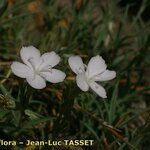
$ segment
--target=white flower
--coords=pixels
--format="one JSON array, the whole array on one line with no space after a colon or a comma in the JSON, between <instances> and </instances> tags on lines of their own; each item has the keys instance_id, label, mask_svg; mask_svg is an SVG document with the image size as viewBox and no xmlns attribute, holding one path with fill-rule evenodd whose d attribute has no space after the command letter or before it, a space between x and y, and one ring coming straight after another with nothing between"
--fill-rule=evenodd
<instances>
[{"instance_id":1,"label":"white flower","mask_svg":"<svg viewBox=\"0 0 150 150\"><path fill-rule=\"evenodd\" d=\"M112 79L116 77L116 72L114 71L107 70L107 64L106 66L105 62L101 56L97 55L97 56L91 58L91 59L88 64L88 66L84 65L82 60L81 57L77 56L71 56L68 61L69 61L69 64L73 72L77 74L76 79L77 84L79 88L83 91L88 91L89 89L89 87L94 91L101 97L103 98L107 98L105 89L100 85L95 82L98 81L107 81Z\"/></svg>"},{"instance_id":2,"label":"white flower","mask_svg":"<svg viewBox=\"0 0 150 150\"><path fill-rule=\"evenodd\" d=\"M27 47L23 47L20 52L21 60L22 58L23 63L17 62L13 62L11 66L12 72L17 76L22 78L26 78L27 82L34 88L37 89L41 89L45 87L46 87L46 80L52 83L56 83L61 82L65 79L66 75L62 71L52 68L55 66L60 62L60 57L54 52L48 52L42 55L40 55L40 51L34 47L33 46L29 46Z\"/></svg>"}]
</instances>

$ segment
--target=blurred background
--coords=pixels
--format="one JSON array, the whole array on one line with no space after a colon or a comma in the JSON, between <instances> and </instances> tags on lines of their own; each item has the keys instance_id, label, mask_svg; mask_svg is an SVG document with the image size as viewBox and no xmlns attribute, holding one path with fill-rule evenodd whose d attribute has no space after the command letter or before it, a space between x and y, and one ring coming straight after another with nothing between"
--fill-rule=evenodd
<instances>
[{"instance_id":1,"label":"blurred background","mask_svg":"<svg viewBox=\"0 0 150 150\"><path fill-rule=\"evenodd\" d=\"M149 72L150 58L149 52L150 38L150 1L148 0L54 0L0 0L0 95L0 139L13 140L23 140L30 139L35 140L58 139L92 139L96 141L93 147L72 147L65 148L54 147L53 149L79 149L97 150L101 149L108 150L136 149L149 150L150 144L150 121L149 82L150 70ZM59 66L67 75L66 82L56 85L49 84L46 88L41 91L32 91L32 94L27 93L29 87L23 86L23 81L11 74L10 65L12 61L19 60L19 52L21 47L31 45L40 49L41 53L49 51L55 51L61 56L62 60ZM68 57L73 54L79 55L83 58L84 62L88 62L90 58L96 55L100 55L105 59L109 69L117 71L117 78L107 83L102 83L107 91L108 99L104 101L92 92L82 92L76 86L73 74L67 64ZM51 149L51 147L22 146L10 147L7 149ZM32 101L27 105L23 104L25 99ZM15 103L16 106L10 107L10 103ZM23 105L22 114L19 107ZM6 147L1 147L1 149L6 149Z\"/></svg>"}]
</instances>

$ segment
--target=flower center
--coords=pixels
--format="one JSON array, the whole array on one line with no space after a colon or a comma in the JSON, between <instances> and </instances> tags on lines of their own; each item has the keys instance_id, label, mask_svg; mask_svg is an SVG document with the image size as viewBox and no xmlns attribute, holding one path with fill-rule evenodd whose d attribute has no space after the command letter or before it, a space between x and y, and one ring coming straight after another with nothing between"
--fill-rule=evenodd
<instances>
[{"instance_id":1,"label":"flower center","mask_svg":"<svg viewBox=\"0 0 150 150\"><path fill-rule=\"evenodd\" d=\"M28 59L28 63L29 62L34 74L33 78L34 80L36 75L41 75L39 76L43 77L43 73L41 72L51 72L52 74L52 66L50 65L44 66L44 60L43 59L39 60L41 61L37 63L39 64L35 64L34 58L32 57Z\"/></svg>"},{"instance_id":2,"label":"flower center","mask_svg":"<svg viewBox=\"0 0 150 150\"><path fill-rule=\"evenodd\" d=\"M76 69L77 74L80 74L85 72L85 70L81 67L78 68L80 69Z\"/></svg>"},{"instance_id":3,"label":"flower center","mask_svg":"<svg viewBox=\"0 0 150 150\"><path fill-rule=\"evenodd\" d=\"M102 72L96 75L93 75L93 76L89 78L88 75L89 77L89 72L87 72L87 77L89 81L95 81L96 78L101 76L105 71Z\"/></svg>"}]
</instances>

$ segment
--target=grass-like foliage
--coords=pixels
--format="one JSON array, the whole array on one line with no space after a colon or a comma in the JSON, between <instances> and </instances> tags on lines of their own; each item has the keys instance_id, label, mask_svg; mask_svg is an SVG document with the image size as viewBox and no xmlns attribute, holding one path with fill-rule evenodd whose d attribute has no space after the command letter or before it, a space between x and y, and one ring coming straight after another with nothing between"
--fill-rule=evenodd
<instances>
[{"instance_id":1,"label":"grass-like foliage","mask_svg":"<svg viewBox=\"0 0 150 150\"><path fill-rule=\"evenodd\" d=\"M49 146L28 146L24 145L8 146L0 145L0 150L7 149L21 150L22 149L42 149L46 150L51 149L55 150L59 149L78 150L124 150L133 149L150 150L150 122L149 83L148 83L150 59L149 55L150 33L149 35L150 27L149 20L145 19L150 13L148 11L150 5L149 0L144 0L137 4L133 1L127 2L115 0L110 1L88 0L0 0L0 139L8 141L22 141L31 140L36 141L41 140L45 141L49 140L78 139L84 140L86 139L94 140L94 146L73 146L61 147L57 146L53 147ZM61 57L61 61L56 68L66 73L66 78L63 82L55 84L47 82L46 88L39 90L32 88L25 80L18 77L13 74L10 67L13 61L21 61L19 54L21 47L33 45L42 53L54 51ZM72 55L79 55L83 60L86 65L91 58L97 55L101 55L107 63L109 70L116 70L116 78L108 82L101 82L102 86L107 90L107 96L106 100L100 97L91 90L84 92L77 87L75 79L75 75L71 70L68 64L68 58Z\"/></svg>"}]
</instances>

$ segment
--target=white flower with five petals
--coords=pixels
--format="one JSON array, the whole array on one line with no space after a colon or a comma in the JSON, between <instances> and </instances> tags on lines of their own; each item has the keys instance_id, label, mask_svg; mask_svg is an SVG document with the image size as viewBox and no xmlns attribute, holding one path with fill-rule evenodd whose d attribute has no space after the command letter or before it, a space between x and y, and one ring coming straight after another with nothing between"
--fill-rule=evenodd
<instances>
[{"instance_id":1,"label":"white flower with five petals","mask_svg":"<svg viewBox=\"0 0 150 150\"><path fill-rule=\"evenodd\" d=\"M99 84L95 82L100 81L107 81L112 79L116 77L116 72L114 71L107 70L107 65L106 65L104 60L101 56L97 55L97 56L91 58L87 66L84 64L81 58L82 57L76 56L71 56L68 61L71 68L73 72L77 74L76 79L77 84L79 88L83 91L88 91L89 89L89 87L96 93L101 97L103 98L107 98L105 89Z\"/></svg>"},{"instance_id":2,"label":"white flower with five petals","mask_svg":"<svg viewBox=\"0 0 150 150\"><path fill-rule=\"evenodd\" d=\"M27 46L29 47L22 47L21 52L20 50L20 55L23 62L23 63L18 62L16 61L12 63L11 68L13 73L17 76L23 78L25 78L30 85L31 86L36 89L41 89L46 87L46 81L48 81L52 83L56 83L61 82L65 79L66 76L65 73L59 70L52 68L55 66L60 62L60 58L54 51L45 53L42 55L41 55L39 50L32 46Z\"/></svg>"}]
</instances>

